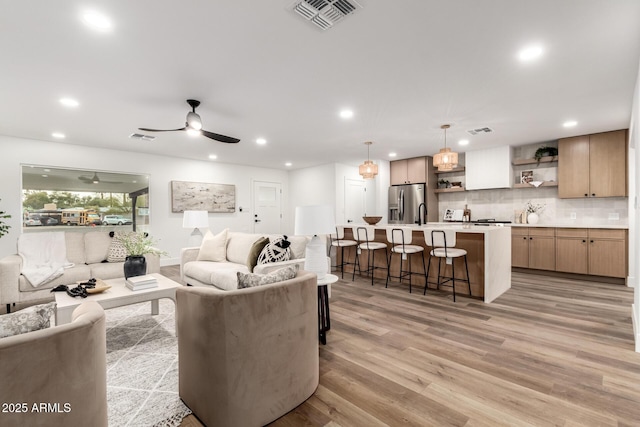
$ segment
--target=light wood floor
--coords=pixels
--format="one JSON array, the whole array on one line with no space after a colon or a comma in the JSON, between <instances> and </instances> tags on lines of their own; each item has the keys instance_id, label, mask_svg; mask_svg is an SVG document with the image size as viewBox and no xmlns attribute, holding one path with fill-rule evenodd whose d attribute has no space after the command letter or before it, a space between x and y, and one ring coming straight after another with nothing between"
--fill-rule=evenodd
<instances>
[{"instance_id":1,"label":"light wood floor","mask_svg":"<svg viewBox=\"0 0 640 427\"><path fill-rule=\"evenodd\" d=\"M450 426L640 426L640 354L634 352L631 317L632 290L626 286L572 280L514 272L512 289L491 304L462 297L454 305L450 295L433 291L408 293L408 286L393 284L387 289L378 281L373 288L366 279L340 281L332 286L331 309L331 328L326 346L320 345L320 384L314 395L296 409L274 422L272 426L375 426L379 425ZM197 427L199 422L191 416L182 423L184 427Z\"/></svg>"}]
</instances>

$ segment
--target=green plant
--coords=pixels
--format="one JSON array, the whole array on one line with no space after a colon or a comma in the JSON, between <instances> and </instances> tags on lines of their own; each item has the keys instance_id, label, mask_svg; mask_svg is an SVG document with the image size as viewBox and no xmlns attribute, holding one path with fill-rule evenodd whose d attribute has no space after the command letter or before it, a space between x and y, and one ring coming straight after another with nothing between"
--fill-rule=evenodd
<instances>
[{"instance_id":1,"label":"green plant","mask_svg":"<svg viewBox=\"0 0 640 427\"><path fill-rule=\"evenodd\" d=\"M537 161L539 165L539 163L542 157L549 156L557 156L558 154L558 149L555 147L548 146L544 146L537 149L534 155L534 157Z\"/></svg>"},{"instance_id":2,"label":"green plant","mask_svg":"<svg viewBox=\"0 0 640 427\"><path fill-rule=\"evenodd\" d=\"M128 256L141 256L147 254L154 254L159 256L168 254L165 252L160 250L155 247L155 242L147 233L137 232L115 232L114 238L123 245Z\"/></svg>"},{"instance_id":3,"label":"green plant","mask_svg":"<svg viewBox=\"0 0 640 427\"><path fill-rule=\"evenodd\" d=\"M547 205L543 204L539 204L533 203L530 199L525 206L525 211L528 213L541 213Z\"/></svg>"},{"instance_id":4,"label":"green plant","mask_svg":"<svg viewBox=\"0 0 640 427\"><path fill-rule=\"evenodd\" d=\"M447 180L443 179L439 179L438 182L438 186L441 188L448 188L450 184L451 183Z\"/></svg>"},{"instance_id":5,"label":"green plant","mask_svg":"<svg viewBox=\"0 0 640 427\"><path fill-rule=\"evenodd\" d=\"M0 211L0 238L8 233L8 229L12 227L8 225L1 219L7 219L12 217L8 213L7 215L5 211Z\"/></svg>"}]
</instances>

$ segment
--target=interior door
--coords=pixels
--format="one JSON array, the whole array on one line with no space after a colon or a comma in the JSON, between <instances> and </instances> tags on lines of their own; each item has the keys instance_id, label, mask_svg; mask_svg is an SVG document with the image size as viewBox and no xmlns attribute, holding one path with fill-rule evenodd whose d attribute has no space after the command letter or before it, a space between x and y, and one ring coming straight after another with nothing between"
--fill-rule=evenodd
<instances>
[{"instance_id":1,"label":"interior door","mask_svg":"<svg viewBox=\"0 0 640 427\"><path fill-rule=\"evenodd\" d=\"M363 221L362 217L365 216L366 196L366 191L365 182L362 180L358 180L345 178L345 219L348 224L353 223L362 223Z\"/></svg>"},{"instance_id":2,"label":"interior door","mask_svg":"<svg viewBox=\"0 0 640 427\"><path fill-rule=\"evenodd\" d=\"M281 183L270 182L254 181L253 189L254 201L253 217L254 233L261 234L281 234L282 213L281 204Z\"/></svg>"}]
</instances>

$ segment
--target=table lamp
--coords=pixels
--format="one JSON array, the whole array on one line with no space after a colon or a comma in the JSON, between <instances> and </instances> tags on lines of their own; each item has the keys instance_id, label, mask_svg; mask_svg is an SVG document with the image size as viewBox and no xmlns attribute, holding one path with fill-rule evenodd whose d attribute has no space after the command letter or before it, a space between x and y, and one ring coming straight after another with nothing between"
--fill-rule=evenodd
<instances>
[{"instance_id":1,"label":"table lamp","mask_svg":"<svg viewBox=\"0 0 640 427\"><path fill-rule=\"evenodd\" d=\"M330 234L335 232L335 220L333 208L327 205L315 205L313 206L302 206L296 207L295 214L295 235L312 235L313 237L306 247L304 269L316 273L319 279L323 279L327 275L328 266L327 261L326 246L318 236L320 234Z\"/></svg>"},{"instance_id":2,"label":"table lamp","mask_svg":"<svg viewBox=\"0 0 640 427\"><path fill-rule=\"evenodd\" d=\"M185 210L183 214L183 228L193 228L192 232L189 239L189 247L201 246L203 235L199 228L208 228L209 224L208 211Z\"/></svg>"}]
</instances>

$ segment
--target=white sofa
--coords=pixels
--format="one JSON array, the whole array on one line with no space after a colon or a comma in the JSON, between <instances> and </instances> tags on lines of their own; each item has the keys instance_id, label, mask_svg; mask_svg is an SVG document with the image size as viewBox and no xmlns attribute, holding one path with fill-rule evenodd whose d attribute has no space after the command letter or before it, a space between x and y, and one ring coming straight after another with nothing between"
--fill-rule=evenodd
<instances>
[{"instance_id":1,"label":"white sofa","mask_svg":"<svg viewBox=\"0 0 640 427\"><path fill-rule=\"evenodd\" d=\"M10 304L27 302L52 298L51 288L61 284L71 285L79 281L85 281L91 278L110 279L124 277L124 262L105 263L112 240L108 231L96 231L89 232L65 231L65 239L67 258L74 266L65 270L63 275L38 287L33 287L21 273L22 265L22 258L17 253L0 259L0 304L7 304L8 311ZM147 273L159 273L160 269L159 257L155 255L146 255L147 265Z\"/></svg>"},{"instance_id":2,"label":"white sofa","mask_svg":"<svg viewBox=\"0 0 640 427\"><path fill-rule=\"evenodd\" d=\"M247 259L252 246L258 239L266 236L259 234L252 234L240 232L228 232L226 243L226 262L198 261L199 247L182 248L181 252L180 271L182 281L188 285L197 286L212 286L224 290L230 290L237 289L237 272L248 273ZM290 243L291 260L264 264L259 264L255 267L253 272L257 274L265 274L288 265L298 264L301 270L304 266L304 255L308 238L304 236L287 236ZM272 235L267 237L282 237L282 235Z\"/></svg>"}]
</instances>

